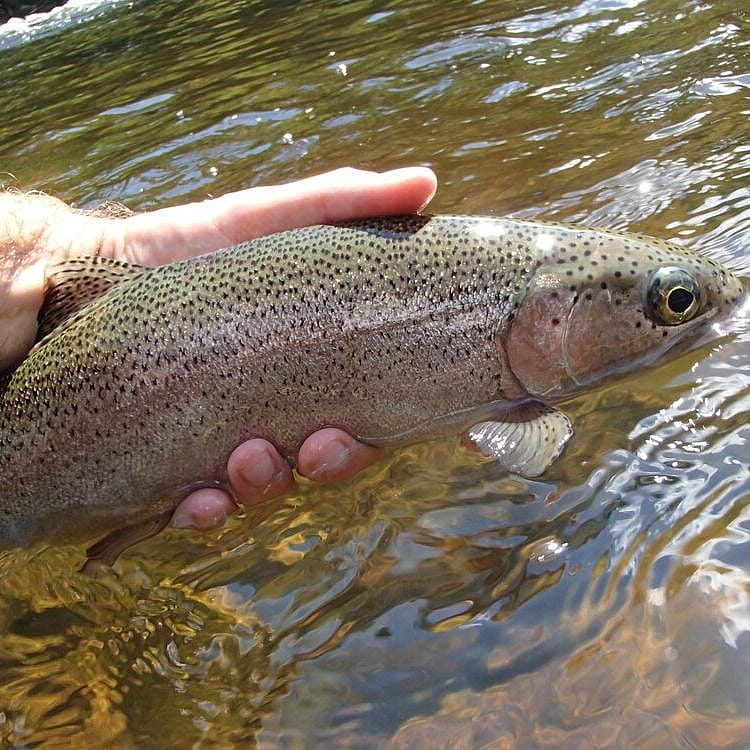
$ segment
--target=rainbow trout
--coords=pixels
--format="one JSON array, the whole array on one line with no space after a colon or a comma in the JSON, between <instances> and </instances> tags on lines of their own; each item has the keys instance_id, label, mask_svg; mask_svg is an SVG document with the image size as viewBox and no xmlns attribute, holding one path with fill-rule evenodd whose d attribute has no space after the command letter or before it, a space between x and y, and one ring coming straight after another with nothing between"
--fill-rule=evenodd
<instances>
[{"instance_id":1,"label":"rainbow trout","mask_svg":"<svg viewBox=\"0 0 750 750\"><path fill-rule=\"evenodd\" d=\"M164 523L178 502L195 487L226 485L225 465L232 448L253 435L268 438L293 462L303 438L324 425L340 426L372 445L402 443L449 432L462 432L510 471L533 477L546 471L572 433L570 422L553 402L606 377L640 367L696 341L743 297L742 283L718 263L689 250L639 235L511 219L414 215L309 227L281 233L166 266L149 269L100 258L75 259L53 270L40 320L40 341L2 385L0 397L0 542L7 546L39 540L74 540L115 532L91 554L110 561L122 547Z\"/></svg>"}]
</instances>

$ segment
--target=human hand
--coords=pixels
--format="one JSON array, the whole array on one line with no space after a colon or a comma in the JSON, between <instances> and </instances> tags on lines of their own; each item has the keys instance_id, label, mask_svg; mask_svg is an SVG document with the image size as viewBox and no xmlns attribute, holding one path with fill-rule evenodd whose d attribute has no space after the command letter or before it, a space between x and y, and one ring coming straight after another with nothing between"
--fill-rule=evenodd
<instances>
[{"instance_id":1,"label":"human hand","mask_svg":"<svg viewBox=\"0 0 750 750\"><path fill-rule=\"evenodd\" d=\"M46 272L49 266L74 256L99 255L147 265L158 265L207 252L270 233L307 225L378 215L420 211L435 193L436 176L425 168L410 168L377 173L345 168L280 186L252 188L212 199L116 219L74 210L57 200L44 195L0 194L0 370L18 361L28 351L36 333L36 317L42 302ZM206 530L220 526L238 506L258 503L288 491L295 482L289 464L268 441L253 438L237 447L228 460L227 473L232 495L220 489L204 489L193 492L180 503L172 518L172 525ZM298 452L297 469L302 476L321 481L346 479L375 461L381 453L377 448L360 443L342 430L326 427L307 438Z\"/></svg>"}]
</instances>

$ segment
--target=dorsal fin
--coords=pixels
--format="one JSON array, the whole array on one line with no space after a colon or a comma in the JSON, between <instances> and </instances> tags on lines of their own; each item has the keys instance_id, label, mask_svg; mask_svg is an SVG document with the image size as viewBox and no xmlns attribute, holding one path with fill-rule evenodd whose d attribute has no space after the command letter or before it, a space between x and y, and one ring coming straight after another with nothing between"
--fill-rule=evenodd
<instances>
[{"instance_id":1,"label":"dorsal fin","mask_svg":"<svg viewBox=\"0 0 750 750\"><path fill-rule=\"evenodd\" d=\"M140 275L146 269L142 266L102 257L82 257L68 260L52 266L47 275L44 300L38 316L38 327L36 341L38 342L91 302L99 298L111 289Z\"/></svg>"}]
</instances>

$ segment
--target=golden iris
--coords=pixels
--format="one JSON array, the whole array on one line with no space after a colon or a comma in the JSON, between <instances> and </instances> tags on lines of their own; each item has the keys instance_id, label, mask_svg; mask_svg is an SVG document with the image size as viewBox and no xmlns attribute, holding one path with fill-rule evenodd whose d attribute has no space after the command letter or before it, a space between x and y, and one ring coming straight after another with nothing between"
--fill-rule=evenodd
<instances>
[{"instance_id":1,"label":"golden iris","mask_svg":"<svg viewBox=\"0 0 750 750\"><path fill-rule=\"evenodd\" d=\"M690 320L696 316L700 310L701 303L699 286L694 277L686 270L676 267L664 267L655 271L650 277L647 292L647 310L650 316L657 322L663 325L677 325Z\"/></svg>"}]
</instances>

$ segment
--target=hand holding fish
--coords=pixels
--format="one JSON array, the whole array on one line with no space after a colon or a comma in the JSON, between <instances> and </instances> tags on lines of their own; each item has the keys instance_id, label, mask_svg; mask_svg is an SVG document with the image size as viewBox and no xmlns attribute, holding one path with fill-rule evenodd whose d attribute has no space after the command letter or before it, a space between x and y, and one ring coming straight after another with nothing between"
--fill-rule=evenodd
<instances>
[{"instance_id":1,"label":"hand holding fish","mask_svg":"<svg viewBox=\"0 0 750 750\"><path fill-rule=\"evenodd\" d=\"M433 196L437 182L432 172L418 167L380 173L344 168L284 185L252 188L205 201L115 218L116 211L83 212L74 210L57 199L41 194L0 193L0 369L6 369L24 356L34 341L48 267L71 257L95 255L146 265L161 265L276 232L307 225L382 214L409 213L421 210ZM253 439L240 444L229 457L227 474L235 499L221 489L202 489L192 493L179 504L172 518L172 525L206 530L220 526L239 504L255 504L288 491L294 482L289 464L267 440ZM307 437L298 455L298 472L312 479L328 481L347 478L376 460L380 450L360 443L342 430L327 427Z\"/></svg>"},{"instance_id":2,"label":"hand holding fish","mask_svg":"<svg viewBox=\"0 0 750 750\"><path fill-rule=\"evenodd\" d=\"M0 533L1 544L109 535L88 550L90 564L112 563L124 548L157 532L166 522L203 527L220 524L231 509L229 492L252 502L282 491L292 482L285 460L315 479L345 477L378 457L377 447L459 433L510 472L533 478L547 472L574 433L563 400L601 381L652 363L701 341L744 298L743 284L716 261L678 245L637 234L493 216L427 216L415 213L435 189L432 172L419 170L379 176L345 172L304 181L126 219L58 236L60 224L47 224L28 247L11 243L11 252L28 257L21 274L6 276L7 316L41 309L34 348L5 380L0 395ZM37 248L59 248L54 268ZM80 256L85 233L93 258Z\"/></svg>"}]
</instances>

